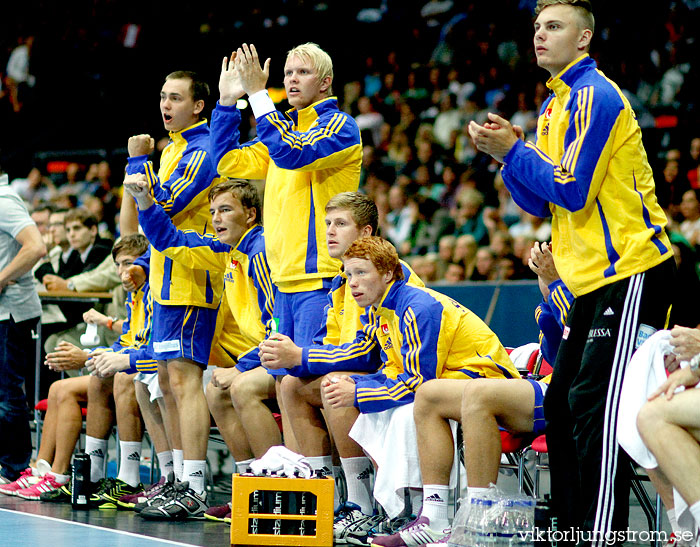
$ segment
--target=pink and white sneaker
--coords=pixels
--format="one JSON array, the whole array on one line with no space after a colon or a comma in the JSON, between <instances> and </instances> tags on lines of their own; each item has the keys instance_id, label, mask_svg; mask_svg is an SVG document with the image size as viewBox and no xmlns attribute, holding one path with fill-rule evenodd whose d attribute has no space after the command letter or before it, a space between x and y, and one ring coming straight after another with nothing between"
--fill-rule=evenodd
<instances>
[{"instance_id":1,"label":"pink and white sneaker","mask_svg":"<svg viewBox=\"0 0 700 547\"><path fill-rule=\"evenodd\" d=\"M17 492L36 484L41 481L42 477L39 476L38 472L35 468L29 467L20 473L20 477L14 481L0 486L0 493L8 495L17 495Z\"/></svg>"},{"instance_id":2,"label":"pink and white sneaker","mask_svg":"<svg viewBox=\"0 0 700 547\"><path fill-rule=\"evenodd\" d=\"M17 491L16 495L24 499L31 500L39 500L42 493L46 493L60 488L63 484L59 484L51 474L47 474L37 483L27 488Z\"/></svg>"}]
</instances>

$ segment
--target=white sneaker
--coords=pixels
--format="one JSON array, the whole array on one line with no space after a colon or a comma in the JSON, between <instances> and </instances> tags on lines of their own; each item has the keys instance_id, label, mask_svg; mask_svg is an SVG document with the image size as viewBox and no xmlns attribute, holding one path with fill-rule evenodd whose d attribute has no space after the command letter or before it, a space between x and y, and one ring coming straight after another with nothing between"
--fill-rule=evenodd
<instances>
[{"instance_id":1,"label":"white sneaker","mask_svg":"<svg viewBox=\"0 0 700 547\"><path fill-rule=\"evenodd\" d=\"M365 515L355 503L346 502L340 510L334 521L334 543L339 544L368 545L370 531L379 523L384 519L379 515Z\"/></svg>"}]
</instances>

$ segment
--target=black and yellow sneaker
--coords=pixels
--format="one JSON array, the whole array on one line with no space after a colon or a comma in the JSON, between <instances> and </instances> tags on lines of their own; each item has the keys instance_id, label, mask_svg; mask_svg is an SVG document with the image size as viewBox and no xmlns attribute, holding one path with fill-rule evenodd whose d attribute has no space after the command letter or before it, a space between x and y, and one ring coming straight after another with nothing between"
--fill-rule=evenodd
<instances>
[{"instance_id":1,"label":"black and yellow sneaker","mask_svg":"<svg viewBox=\"0 0 700 547\"><path fill-rule=\"evenodd\" d=\"M65 503L70 503L72 494L71 485L71 480L69 482L52 491L46 492L41 493L39 498L42 502Z\"/></svg>"},{"instance_id":2,"label":"black and yellow sneaker","mask_svg":"<svg viewBox=\"0 0 700 547\"><path fill-rule=\"evenodd\" d=\"M136 493L143 490L143 485L139 483L137 486L132 487L122 480L115 478L107 478L100 482L98 487L94 493L90 496L90 505L102 509L116 509L119 507L118 502L119 498L126 495Z\"/></svg>"}]
</instances>

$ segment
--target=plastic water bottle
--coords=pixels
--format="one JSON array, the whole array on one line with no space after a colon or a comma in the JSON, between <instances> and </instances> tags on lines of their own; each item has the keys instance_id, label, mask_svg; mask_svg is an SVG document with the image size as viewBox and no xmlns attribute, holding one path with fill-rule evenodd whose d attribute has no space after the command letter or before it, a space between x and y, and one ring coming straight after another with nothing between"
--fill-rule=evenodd
<instances>
[{"instance_id":1,"label":"plastic water bottle","mask_svg":"<svg viewBox=\"0 0 700 547\"><path fill-rule=\"evenodd\" d=\"M483 509L480 521L476 527L475 547L495 547L498 522L498 506L493 499L486 498L480 501Z\"/></svg>"},{"instance_id":2,"label":"plastic water bottle","mask_svg":"<svg viewBox=\"0 0 700 547\"><path fill-rule=\"evenodd\" d=\"M515 527L514 534L511 540L510 547L534 547L534 528L535 502L534 498L524 497L515 501Z\"/></svg>"},{"instance_id":3,"label":"plastic water bottle","mask_svg":"<svg viewBox=\"0 0 700 547\"><path fill-rule=\"evenodd\" d=\"M472 508L472 504L468 498L463 498L459 500L459 508L454 518L450 537L448 540L448 547L470 547L472 544L468 533L467 522Z\"/></svg>"},{"instance_id":4,"label":"plastic water bottle","mask_svg":"<svg viewBox=\"0 0 700 547\"><path fill-rule=\"evenodd\" d=\"M483 535L482 522L484 518L485 506L485 500L481 498L471 499L471 508L467 519L466 528L466 545L476 546L479 542L483 542Z\"/></svg>"},{"instance_id":5,"label":"plastic water bottle","mask_svg":"<svg viewBox=\"0 0 700 547\"><path fill-rule=\"evenodd\" d=\"M499 502L493 509L494 517L492 521L495 525L495 534L496 538L495 543L496 547L510 547L511 543L516 532L516 527L517 513L514 499L502 498Z\"/></svg>"}]
</instances>

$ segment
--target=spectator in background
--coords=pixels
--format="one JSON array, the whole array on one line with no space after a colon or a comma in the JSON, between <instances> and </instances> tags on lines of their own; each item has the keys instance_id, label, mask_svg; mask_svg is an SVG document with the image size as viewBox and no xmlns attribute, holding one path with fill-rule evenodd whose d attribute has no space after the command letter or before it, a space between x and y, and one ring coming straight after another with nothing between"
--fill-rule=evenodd
<instances>
[{"instance_id":1,"label":"spectator in background","mask_svg":"<svg viewBox=\"0 0 700 547\"><path fill-rule=\"evenodd\" d=\"M45 243L48 243L50 238L49 227L49 223L51 214L54 210L53 206L48 203L44 202L35 207L31 214L31 217L35 224Z\"/></svg>"},{"instance_id":2,"label":"spectator in background","mask_svg":"<svg viewBox=\"0 0 700 547\"><path fill-rule=\"evenodd\" d=\"M437 274L436 272L437 279L442 279L448 266L452 261L452 256L453 258L456 242L456 236L449 234L441 237L438 243L437 262Z\"/></svg>"},{"instance_id":3,"label":"spectator in background","mask_svg":"<svg viewBox=\"0 0 700 547\"><path fill-rule=\"evenodd\" d=\"M41 202L50 202L56 195L57 191L55 186L49 177L44 176L39 168L33 167L25 178L16 178L12 180L11 187L23 200L32 206L36 206Z\"/></svg>"},{"instance_id":4,"label":"spectator in background","mask_svg":"<svg viewBox=\"0 0 700 547\"><path fill-rule=\"evenodd\" d=\"M476 241L478 245L488 245L489 237L488 231L482 216L483 210L484 197L482 193L473 188L465 188L456 196L456 209L453 214L456 225L455 235L459 236L464 235L471 235Z\"/></svg>"},{"instance_id":5,"label":"spectator in background","mask_svg":"<svg viewBox=\"0 0 700 547\"><path fill-rule=\"evenodd\" d=\"M103 239L113 239L114 237L112 232L114 229L114 216L111 217L111 222L108 222L109 219L105 217L105 204L101 199L93 195L86 195L83 201L83 206L96 218L99 237Z\"/></svg>"},{"instance_id":6,"label":"spectator in background","mask_svg":"<svg viewBox=\"0 0 700 547\"><path fill-rule=\"evenodd\" d=\"M443 284L454 284L463 282L465 279L465 270L463 264L454 263L450 263L447 267L443 280Z\"/></svg>"},{"instance_id":7,"label":"spectator in background","mask_svg":"<svg viewBox=\"0 0 700 547\"><path fill-rule=\"evenodd\" d=\"M386 163L394 168L397 173L403 170L413 156L413 152L409 144L408 138L405 132L399 128L394 127L392 131L391 139L387 149L387 155L385 159Z\"/></svg>"},{"instance_id":8,"label":"spectator in background","mask_svg":"<svg viewBox=\"0 0 700 547\"><path fill-rule=\"evenodd\" d=\"M667 159L662 172L661 177L657 177L656 191L660 205L667 210L671 217L677 217L679 214L680 205L682 198L686 191L690 189L690 184L686 177L680 171L680 163L678 159Z\"/></svg>"},{"instance_id":9,"label":"spectator in background","mask_svg":"<svg viewBox=\"0 0 700 547\"><path fill-rule=\"evenodd\" d=\"M462 126L462 114L457 107L456 98L452 93L444 93L441 99L439 107L440 111L436 116L433 130L433 134L437 143L447 150L451 150L455 148L456 138Z\"/></svg>"},{"instance_id":10,"label":"spectator in background","mask_svg":"<svg viewBox=\"0 0 700 547\"><path fill-rule=\"evenodd\" d=\"M700 181L698 176L698 172L700 169L700 137L695 137L690 140L688 168L689 169L686 175L690 184L691 188L700 188Z\"/></svg>"},{"instance_id":11,"label":"spectator in background","mask_svg":"<svg viewBox=\"0 0 700 547\"><path fill-rule=\"evenodd\" d=\"M406 254L405 243L408 240L411 233L411 229L417 214L417 206L414 201L409 204L403 189L401 186L395 184L390 188L388 196L388 203L390 210L384 219L380 219L380 224L383 235L393 243L402 254Z\"/></svg>"},{"instance_id":12,"label":"spectator in background","mask_svg":"<svg viewBox=\"0 0 700 547\"><path fill-rule=\"evenodd\" d=\"M684 192L679 207L680 213L683 219L679 227L681 233L691 246L697 247L700 242L700 189L691 189Z\"/></svg>"},{"instance_id":13,"label":"spectator in background","mask_svg":"<svg viewBox=\"0 0 700 547\"><path fill-rule=\"evenodd\" d=\"M496 266L496 256L488 246L478 248L476 255L474 269L469 279L472 281L481 281L494 280L497 273Z\"/></svg>"},{"instance_id":14,"label":"spectator in background","mask_svg":"<svg viewBox=\"0 0 700 547\"><path fill-rule=\"evenodd\" d=\"M538 241L549 241L551 237L551 223L546 219L532 215L526 212L521 210L520 221L510 226L507 230L513 238L521 236L532 238Z\"/></svg>"},{"instance_id":15,"label":"spectator in background","mask_svg":"<svg viewBox=\"0 0 700 547\"><path fill-rule=\"evenodd\" d=\"M19 38L19 43L12 51L8 60L6 71L7 76L5 81L8 88L10 100L15 113L19 113L27 100L30 88L34 87L36 80L34 75L30 74L30 64L31 52L34 41L34 36L29 35Z\"/></svg>"},{"instance_id":16,"label":"spectator in background","mask_svg":"<svg viewBox=\"0 0 700 547\"><path fill-rule=\"evenodd\" d=\"M513 239L507 230L497 230L492 234L489 246L496 257L503 257L513 253Z\"/></svg>"},{"instance_id":17,"label":"spectator in background","mask_svg":"<svg viewBox=\"0 0 700 547\"><path fill-rule=\"evenodd\" d=\"M534 141L536 136L537 113L531 106L528 100L528 95L524 90L517 93L517 110L510 119L511 124L522 127L526 137L526 140Z\"/></svg>"},{"instance_id":18,"label":"spectator in background","mask_svg":"<svg viewBox=\"0 0 700 547\"><path fill-rule=\"evenodd\" d=\"M381 130L384 120L383 115L376 111L373 101L370 97L362 96L357 103L359 113L355 118L357 125L361 132L369 131L369 133L372 137L372 142L370 143L363 139L366 144L371 144L376 148L382 143Z\"/></svg>"},{"instance_id":19,"label":"spectator in background","mask_svg":"<svg viewBox=\"0 0 700 547\"><path fill-rule=\"evenodd\" d=\"M23 389L24 371L33 367L35 342L31 336L37 327L41 312L41 305L32 281L31 270L35 263L47 253L46 246L19 195L9 187L8 176L0 170L0 277L0 401L0 438L4 439L0 453L0 483L7 484L17 479L22 471L28 466L32 450L26 401Z\"/></svg>"},{"instance_id":20,"label":"spectator in background","mask_svg":"<svg viewBox=\"0 0 700 547\"><path fill-rule=\"evenodd\" d=\"M417 212L416 221L413 226L411 241L412 245L411 250L412 254L423 254L436 251L438 246L439 239L444 235L454 233L455 227L455 222L450 216L448 211L442 208L436 200L418 195L411 198L409 201L415 201L417 208Z\"/></svg>"},{"instance_id":21,"label":"spectator in background","mask_svg":"<svg viewBox=\"0 0 700 547\"><path fill-rule=\"evenodd\" d=\"M478 245L473 236L469 234L465 234L457 237L455 243L454 254L453 252L452 262L463 265L464 270L464 278L468 280L471 276L475 266Z\"/></svg>"}]
</instances>

